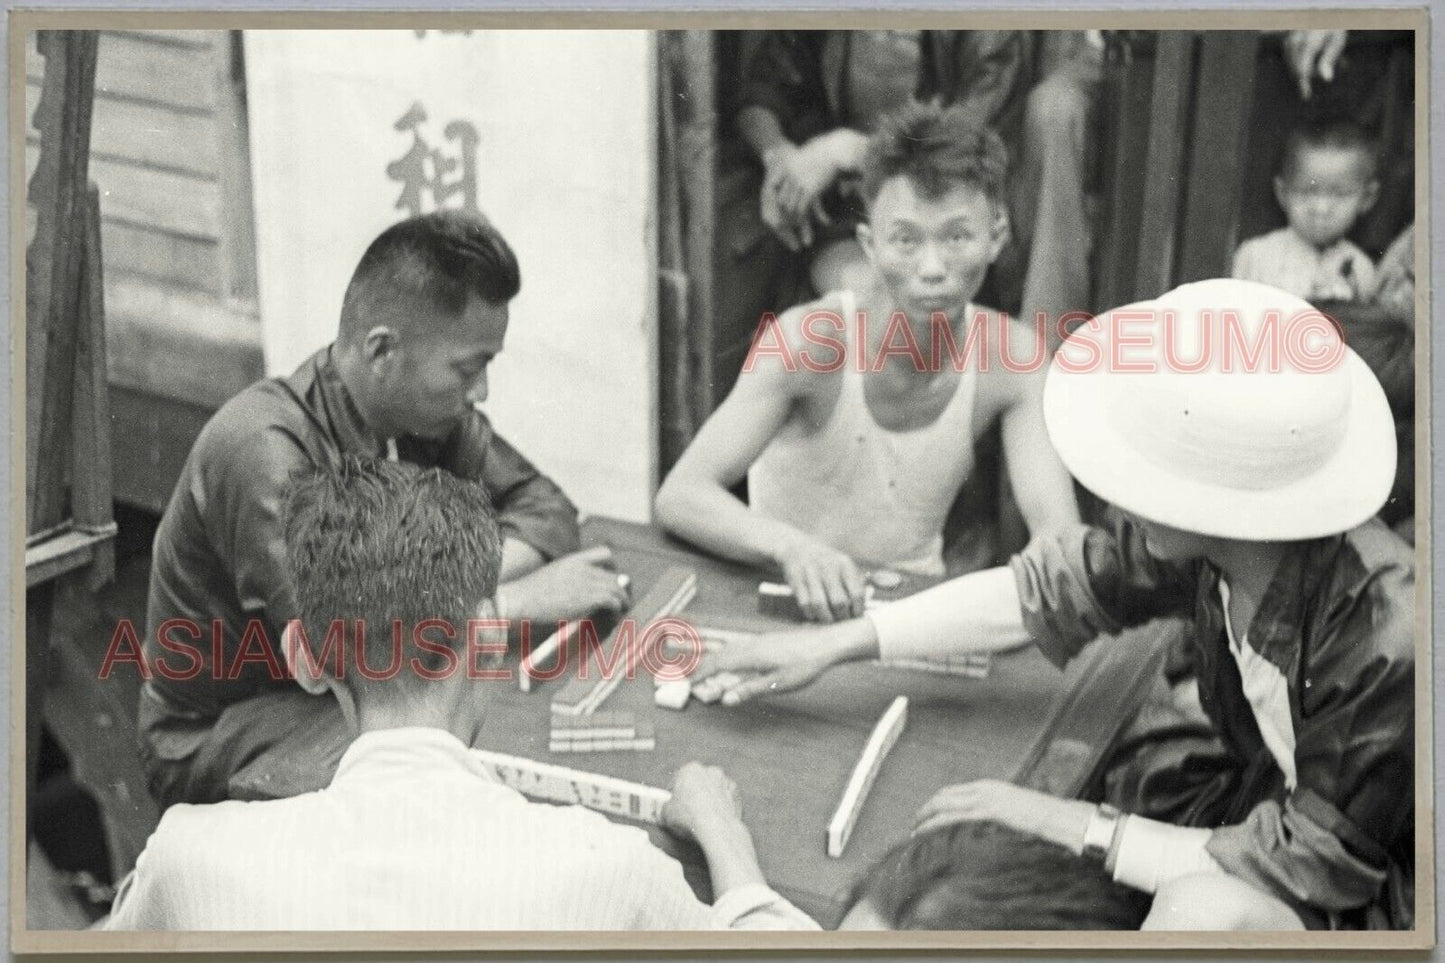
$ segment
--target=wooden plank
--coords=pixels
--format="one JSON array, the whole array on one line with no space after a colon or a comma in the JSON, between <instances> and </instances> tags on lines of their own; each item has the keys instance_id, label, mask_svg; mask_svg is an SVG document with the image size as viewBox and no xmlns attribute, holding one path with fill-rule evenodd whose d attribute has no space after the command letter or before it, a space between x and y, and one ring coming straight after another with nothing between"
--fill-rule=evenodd
<instances>
[{"instance_id":1,"label":"wooden plank","mask_svg":"<svg viewBox=\"0 0 1445 963\"><path fill-rule=\"evenodd\" d=\"M1134 288L1134 298L1154 298L1172 287L1183 160L1185 124L1193 82L1191 61L1196 36L1190 31L1164 32L1159 38L1153 82L1147 152L1141 163L1147 170L1139 232L1138 255Z\"/></svg>"},{"instance_id":2,"label":"wooden plank","mask_svg":"<svg viewBox=\"0 0 1445 963\"><path fill-rule=\"evenodd\" d=\"M41 47L48 54L45 99L55 104L42 108L41 124L47 138L30 191L38 212L37 232L27 263L46 261L52 265L48 278L33 270L26 280L36 286L27 299L27 318L43 319L47 340L42 382L28 395L27 404L40 404L39 439L35 455L38 461L28 499L30 531L56 524L63 514L66 455L71 432L72 395L76 329L80 316L80 307L89 142L96 45L95 33L83 31L59 31L42 36Z\"/></svg>"},{"instance_id":3,"label":"wooden plank","mask_svg":"<svg viewBox=\"0 0 1445 963\"><path fill-rule=\"evenodd\" d=\"M159 229L193 239L218 241L221 230L221 208L220 189L217 182L190 175L152 169L123 162L95 158L90 167L90 177L101 189L103 217L108 220L121 220L133 226ZM38 149L33 145L27 144L27 155Z\"/></svg>"},{"instance_id":4,"label":"wooden plank","mask_svg":"<svg viewBox=\"0 0 1445 963\"><path fill-rule=\"evenodd\" d=\"M85 252L83 282L82 314L77 320L77 346L74 373L73 449L75 457L71 481L71 513L77 529L91 532L114 531L111 485L111 450L103 284L103 269L98 192L92 185L86 196L84 235ZM85 578L91 591L110 580L114 572L114 546L108 541L96 548L94 562Z\"/></svg>"},{"instance_id":5,"label":"wooden plank","mask_svg":"<svg viewBox=\"0 0 1445 963\"><path fill-rule=\"evenodd\" d=\"M1143 195L1148 165L1138 157L1138 146L1147 142L1154 66L1154 44L1143 44L1126 37L1110 41L1103 94L1105 132L1102 145L1107 213L1099 250L1094 310L1103 310L1133 301Z\"/></svg>"},{"instance_id":6,"label":"wooden plank","mask_svg":"<svg viewBox=\"0 0 1445 963\"><path fill-rule=\"evenodd\" d=\"M115 436L125 441L116 449L113 470L113 492L117 502L146 510L158 515L166 508L191 448L214 409L149 394L130 388L113 386L111 390L112 417Z\"/></svg>"},{"instance_id":7,"label":"wooden plank","mask_svg":"<svg viewBox=\"0 0 1445 963\"><path fill-rule=\"evenodd\" d=\"M157 169L188 173L207 178L216 178L221 165L220 149L216 118L211 115L182 113L165 106L97 96L92 133L93 157L143 164Z\"/></svg>"},{"instance_id":8,"label":"wooden plank","mask_svg":"<svg viewBox=\"0 0 1445 963\"><path fill-rule=\"evenodd\" d=\"M192 113L208 114L215 105L214 72L215 48L158 43L139 32L103 32L100 38L96 77L96 91L99 98L139 100ZM39 80L43 63L35 58L34 31L27 34L26 78Z\"/></svg>"},{"instance_id":9,"label":"wooden plank","mask_svg":"<svg viewBox=\"0 0 1445 963\"><path fill-rule=\"evenodd\" d=\"M1196 84L1197 94L1192 123L1193 135L1176 283L1228 275L1238 236L1242 182L1246 161L1248 130L1254 97L1258 33L1248 31L1204 31L1202 37Z\"/></svg>"},{"instance_id":10,"label":"wooden plank","mask_svg":"<svg viewBox=\"0 0 1445 963\"><path fill-rule=\"evenodd\" d=\"M73 530L39 542L27 548L25 556L27 589L32 588L89 565L95 560L97 549L111 543L115 534L113 526L101 531L89 532Z\"/></svg>"},{"instance_id":11,"label":"wooden plank","mask_svg":"<svg viewBox=\"0 0 1445 963\"><path fill-rule=\"evenodd\" d=\"M110 277L106 290L109 323L107 337L111 384L135 388L214 409L264 375L259 322L254 312L202 295L122 277Z\"/></svg>"},{"instance_id":12,"label":"wooden plank","mask_svg":"<svg viewBox=\"0 0 1445 963\"><path fill-rule=\"evenodd\" d=\"M102 219L102 239L106 254L106 272L108 286L119 275L127 275L166 287L215 295L220 293L219 241L175 234L119 221L107 221Z\"/></svg>"},{"instance_id":13,"label":"wooden plank","mask_svg":"<svg viewBox=\"0 0 1445 963\"><path fill-rule=\"evenodd\" d=\"M245 101L245 73L240 31L231 31L215 63L216 74L212 82L219 92L216 125L220 140L218 173L221 186L223 229L221 233L221 293L225 298L255 303L257 296L257 263L254 231L255 217L250 160L250 133Z\"/></svg>"}]
</instances>

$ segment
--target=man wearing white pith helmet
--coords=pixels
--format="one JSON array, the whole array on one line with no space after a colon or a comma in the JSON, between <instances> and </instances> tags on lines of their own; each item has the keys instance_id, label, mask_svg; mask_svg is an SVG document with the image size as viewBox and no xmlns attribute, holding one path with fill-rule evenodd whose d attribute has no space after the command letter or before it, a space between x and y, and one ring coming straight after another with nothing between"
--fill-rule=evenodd
<instances>
[{"instance_id":1,"label":"man wearing white pith helmet","mask_svg":"<svg viewBox=\"0 0 1445 963\"><path fill-rule=\"evenodd\" d=\"M1390 490L1396 456L1393 424L1383 391L1367 367L1308 303L1264 284L1223 279L1187 284L1155 300L1110 311L1066 340L1049 374L1043 403L1051 441L1078 481L1122 510L1126 521L1114 532L1081 526L1061 535L1039 537L1008 566L968 575L851 622L733 644L704 660L698 678L722 671L751 673L724 695L725 705L806 685L833 664L854 659L920 657L1000 649L1030 638L1060 666L1095 638L1169 614L1193 619L1189 644L1203 710L1241 778L1226 780L1223 796L1182 827L990 780L945 788L922 808L920 829L970 819L1001 822L1104 862L1118 881L1156 894L1146 929L1399 928L1413 926L1414 736L1414 566L1409 546L1374 517Z\"/></svg>"}]
</instances>

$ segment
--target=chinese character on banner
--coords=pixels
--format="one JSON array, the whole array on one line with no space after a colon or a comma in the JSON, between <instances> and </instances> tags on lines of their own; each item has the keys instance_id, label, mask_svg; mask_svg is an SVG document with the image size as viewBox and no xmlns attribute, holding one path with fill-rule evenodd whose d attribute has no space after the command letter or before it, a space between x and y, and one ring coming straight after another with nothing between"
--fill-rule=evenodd
<instances>
[{"instance_id":1,"label":"chinese character on banner","mask_svg":"<svg viewBox=\"0 0 1445 963\"><path fill-rule=\"evenodd\" d=\"M393 124L395 131L412 134L412 144L401 157L386 166L387 177L404 185L395 206L413 216L450 205L477 213L477 189L476 148L480 138L473 124L462 120L453 120L442 129L442 136L448 147L432 147L422 133L428 117L421 103L417 102Z\"/></svg>"}]
</instances>

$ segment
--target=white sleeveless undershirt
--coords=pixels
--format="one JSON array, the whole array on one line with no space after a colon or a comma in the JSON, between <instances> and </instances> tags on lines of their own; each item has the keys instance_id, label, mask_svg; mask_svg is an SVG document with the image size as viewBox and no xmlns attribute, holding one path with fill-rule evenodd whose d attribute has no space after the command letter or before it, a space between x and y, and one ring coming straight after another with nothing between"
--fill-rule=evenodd
<instances>
[{"instance_id":1,"label":"white sleeveless undershirt","mask_svg":"<svg viewBox=\"0 0 1445 963\"><path fill-rule=\"evenodd\" d=\"M942 528L952 503L974 466L972 418L978 376L973 365L961 373L952 399L932 423L912 431L890 431L878 425L866 403L863 374L856 369L856 298L851 291L840 292L849 346L838 397L827 423L814 434L796 420L788 421L748 471L750 507L813 535L865 565L924 575L944 574ZM919 345L926 357L928 345Z\"/></svg>"}]
</instances>

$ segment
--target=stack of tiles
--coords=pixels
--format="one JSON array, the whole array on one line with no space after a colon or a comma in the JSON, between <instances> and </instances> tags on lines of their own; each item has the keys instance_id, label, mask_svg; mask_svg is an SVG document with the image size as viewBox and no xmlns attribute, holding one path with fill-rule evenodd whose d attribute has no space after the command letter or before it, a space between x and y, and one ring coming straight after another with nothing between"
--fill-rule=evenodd
<instances>
[{"instance_id":1,"label":"stack of tiles","mask_svg":"<svg viewBox=\"0 0 1445 963\"><path fill-rule=\"evenodd\" d=\"M632 623L634 645L640 645L649 638L648 628L654 621L678 614L695 597L697 586L696 574L688 568L676 567L667 569L649 591L602 644L603 656L611 656L619 635L628 621ZM627 674L625 664L620 664L605 673L599 667L597 678L582 678L580 671L552 698L553 714L574 716L592 714L621 683ZM624 660L640 653L622 653ZM584 651L579 657L584 660L588 657Z\"/></svg>"},{"instance_id":2,"label":"stack of tiles","mask_svg":"<svg viewBox=\"0 0 1445 963\"><path fill-rule=\"evenodd\" d=\"M636 723L631 712L603 712L590 715L553 715L549 737L549 751L556 753L573 752L627 751L652 751L656 746L654 731L649 722Z\"/></svg>"},{"instance_id":3,"label":"stack of tiles","mask_svg":"<svg viewBox=\"0 0 1445 963\"><path fill-rule=\"evenodd\" d=\"M886 758L897 742L906 726L908 699L904 696L898 696L876 724L852 773L842 798L827 828L826 850L828 857L837 858L843 854L867 797Z\"/></svg>"},{"instance_id":4,"label":"stack of tiles","mask_svg":"<svg viewBox=\"0 0 1445 963\"><path fill-rule=\"evenodd\" d=\"M988 678L992 662L988 653L946 656L934 659L896 659L880 663L891 668L909 669L940 674L954 675L980 679Z\"/></svg>"},{"instance_id":5,"label":"stack of tiles","mask_svg":"<svg viewBox=\"0 0 1445 963\"><path fill-rule=\"evenodd\" d=\"M660 823L662 809L672 796L666 790L515 756L473 748L472 754L498 781L530 798L556 803L581 805L604 813L650 823Z\"/></svg>"}]
</instances>

